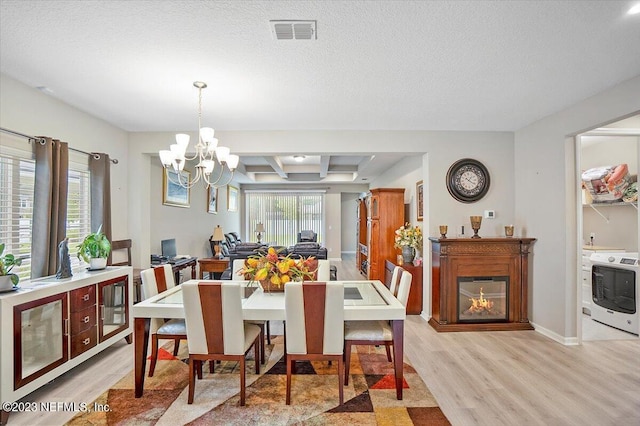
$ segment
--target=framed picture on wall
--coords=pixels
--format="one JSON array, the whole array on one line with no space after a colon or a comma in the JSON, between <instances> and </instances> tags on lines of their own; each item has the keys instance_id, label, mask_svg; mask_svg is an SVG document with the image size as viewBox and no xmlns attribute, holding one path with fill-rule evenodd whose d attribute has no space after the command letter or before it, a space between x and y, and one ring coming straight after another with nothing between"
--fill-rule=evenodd
<instances>
[{"instance_id":1,"label":"framed picture on wall","mask_svg":"<svg viewBox=\"0 0 640 426\"><path fill-rule=\"evenodd\" d=\"M423 182L422 180L417 182L416 187L416 195L417 217L417 221L423 221L424 203L423 186Z\"/></svg>"},{"instance_id":2,"label":"framed picture on wall","mask_svg":"<svg viewBox=\"0 0 640 426\"><path fill-rule=\"evenodd\" d=\"M208 201L207 206L207 211L208 213L217 214L218 210L218 188L210 187L209 187L207 191Z\"/></svg>"},{"instance_id":3,"label":"framed picture on wall","mask_svg":"<svg viewBox=\"0 0 640 426\"><path fill-rule=\"evenodd\" d=\"M182 186L177 182L188 182L190 178L190 172L186 171L180 171L180 178L177 171L169 170L167 171L163 170L163 204L165 205L190 208L190 189Z\"/></svg>"},{"instance_id":4,"label":"framed picture on wall","mask_svg":"<svg viewBox=\"0 0 640 426\"><path fill-rule=\"evenodd\" d=\"M238 211L238 205L239 201L238 199L239 195L238 188L228 185L228 197L227 201L228 211L232 211L234 212Z\"/></svg>"}]
</instances>

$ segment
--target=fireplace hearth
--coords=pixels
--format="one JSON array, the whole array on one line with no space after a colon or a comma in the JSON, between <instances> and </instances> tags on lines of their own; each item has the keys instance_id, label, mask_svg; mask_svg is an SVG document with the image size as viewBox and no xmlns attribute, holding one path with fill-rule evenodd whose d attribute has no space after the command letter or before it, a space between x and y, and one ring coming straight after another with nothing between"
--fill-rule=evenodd
<instances>
[{"instance_id":1,"label":"fireplace hearth","mask_svg":"<svg viewBox=\"0 0 640 426\"><path fill-rule=\"evenodd\" d=\"M533 329L528 320L529 251L535 238L430 238L432 250L432 315L429 322L437 331L480 331L503 330L529 330Z\"/></svg>"}]
</instances>

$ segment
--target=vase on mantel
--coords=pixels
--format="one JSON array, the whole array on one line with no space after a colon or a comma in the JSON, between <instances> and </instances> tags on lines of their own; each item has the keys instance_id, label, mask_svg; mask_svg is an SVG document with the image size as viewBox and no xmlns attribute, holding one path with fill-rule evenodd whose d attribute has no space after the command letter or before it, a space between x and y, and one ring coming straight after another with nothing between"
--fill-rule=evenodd
<instances>
[{"instance_id":1,"label":"vase on mantel","mask_svg":"<svg viewBox=\"0 0 640 426\"><path fill-rule=\"evenodd\" d=\"M409 246L403 246L402 248L402 252L403 262L406 263L412 263L414 258L415 252L414 248Z\"/></svg>"}]
</instances>

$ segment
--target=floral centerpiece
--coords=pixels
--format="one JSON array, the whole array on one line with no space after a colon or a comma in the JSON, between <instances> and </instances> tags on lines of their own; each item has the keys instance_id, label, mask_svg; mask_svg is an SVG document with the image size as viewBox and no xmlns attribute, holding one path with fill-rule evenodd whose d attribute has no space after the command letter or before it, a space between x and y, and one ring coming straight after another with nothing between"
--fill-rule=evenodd
<instances>
[{"instance_id":1,"label":"floral centerpiece","mask_svg":"<svg viewBox=\"0 0 640 426\"><path fill-rule=\"evenodd\" d=\"M258 281L262 284L263 289L267 291L284 291L284 287L287 282L296 281L313 280L317 271L317 260L312 256L308 258L292 259L290 255L284 256L278 253L275 248L270 246L266 254L254 255L250 256L245 262L245 266L236 273L243 274L245 278L255 282Z\"/></svg>"},{"instance_id":2,"label":"floral centerpiece","mask_svg":"<svg viewBox=\"0 0 640 426\"><path fill-rule=\"evenodd\" d=\"M413 227L408 223L406 223L395 231L395 240L394 247L402 249L404 262L408 263L413 261L413 257L415 254L415 250L422 250L423 242L423 237L422 230L417 226Z\"/></svg>"}]
</instances>

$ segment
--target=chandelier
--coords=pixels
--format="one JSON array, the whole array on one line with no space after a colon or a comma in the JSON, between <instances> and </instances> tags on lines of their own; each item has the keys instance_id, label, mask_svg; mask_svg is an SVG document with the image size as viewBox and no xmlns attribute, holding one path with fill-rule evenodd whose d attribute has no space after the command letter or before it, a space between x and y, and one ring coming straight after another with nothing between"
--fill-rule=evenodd
<instances>
[{"instance_id":1,"label":"chandelier","mask_svg":"<svg viewBox=\"0 0 640 426\"><path fill-rule=\"evenodd\" d=\"M209 127L201 127L202 95L202 90L206 88L207 84L201 81L197 81L192 84L198 89L198 121L199 137L195 149L195 154L191 157L186 157L190 139L188 134L176 134L176 143L171 145L169 150L159 150L160 159L168 179L173 183L189 189L201 180L206 187L219 187L227 185L233 178L234 172L238 165L239 157L230 153L230 148L218 145L218 139L214 137L214 129ZM198 160L195 166L195 175L190 180L183 172L186 161ZM225 174L225 170L229 171L229 178L223 183L219 183ZM170 177L173 173L175 178Z\"/></svg>"}]
</instances>

